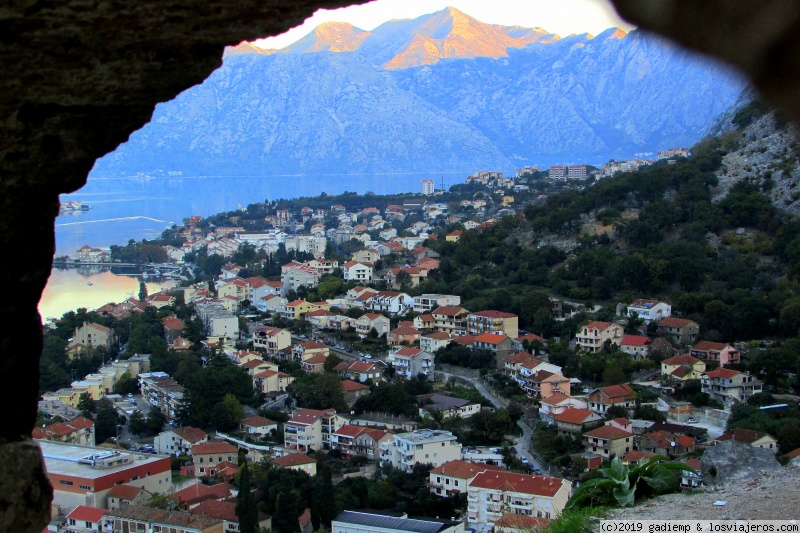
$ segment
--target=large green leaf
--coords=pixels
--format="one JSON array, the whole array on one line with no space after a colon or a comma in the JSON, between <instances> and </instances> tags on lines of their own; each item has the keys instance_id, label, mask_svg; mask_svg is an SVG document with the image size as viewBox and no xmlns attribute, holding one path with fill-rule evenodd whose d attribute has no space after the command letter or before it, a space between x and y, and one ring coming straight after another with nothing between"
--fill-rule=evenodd
<instances>
[{"instance_id":1,"label":"large green leaf","mask_svg":"<svg viewBox=\"0 0 800 533\"><path fill-rule=\"evenodd\" d=\"M632 506L634 502L635 496L635 487L631 487L624 489L621 487L616 487L613 492L614 497L619 505L623 507Z\"/></svg>"},{"instance_id":2,"label":"large green leaf","mask_svg":"<svg viewBox=\"0 0 800 533\"><path fill-rule=\"evenodd\" d=\"M679 479L677 475L672 469L663 467L663 465L657 465L649 471L649 475L644 475L640 478L646 482L656 493L660 494L677 491L679 484Z\"/></svg>"}]
</instances>

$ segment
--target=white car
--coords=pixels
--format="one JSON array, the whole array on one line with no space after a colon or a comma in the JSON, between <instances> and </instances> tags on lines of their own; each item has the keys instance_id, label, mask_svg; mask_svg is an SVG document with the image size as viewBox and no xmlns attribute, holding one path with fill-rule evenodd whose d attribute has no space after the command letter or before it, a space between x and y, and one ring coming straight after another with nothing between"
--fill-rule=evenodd
<instances>
[{"instance_id":1,"label":"white car","mask_svg":"<svg viewBox=\"0 0 800 533\"><path fill-rule=\"evenodd\" d=\"M696 424L698 422L697 420L693 418L690 418L686 420L687 425L688 424Z\"/></svg>"}]
</instances>

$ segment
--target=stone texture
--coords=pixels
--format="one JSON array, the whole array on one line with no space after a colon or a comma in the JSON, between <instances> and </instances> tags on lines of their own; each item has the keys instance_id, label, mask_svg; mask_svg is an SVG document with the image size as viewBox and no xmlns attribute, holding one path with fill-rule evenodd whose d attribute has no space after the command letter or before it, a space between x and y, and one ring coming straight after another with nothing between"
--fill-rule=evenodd
<instances>
[{"instance_id":1,"label":"stone texture","mask_svg":"<svg viewBox=\"0 0 800 533\"><path fill-rule=\"evenodd\" d=\"M40 532L47 523L53 491L49 484L43 464L40 448L29 439L0 445L0 463L4 465L4 472L0 479L0 532L22 532L31 531Z\"/></svg>"},{"instance_id":2,"label":"stone texture","mask_svg":"<svg viewBox=\"0 0 800 533\"><path fill-rule=\"evenodd\" d=\"M761 474L780 470L782 468L775 455L775 451L756 447L733 440L721 442L705 451L701 459L701 469L703 473L703 482L706 486L739 481L750 480Z\"/></svg>"}]
</instances>

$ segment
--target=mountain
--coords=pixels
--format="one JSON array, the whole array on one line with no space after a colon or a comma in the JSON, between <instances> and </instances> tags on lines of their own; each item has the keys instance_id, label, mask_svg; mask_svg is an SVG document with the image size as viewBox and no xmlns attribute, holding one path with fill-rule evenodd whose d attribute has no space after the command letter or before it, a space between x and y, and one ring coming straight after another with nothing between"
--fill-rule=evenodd
<instances>
[{"instance_id":1,"label":"mountain","mask_svg":"<svg viewBox=\"0 0 800 533\"><path fill-rule=\"evenodd\" d=\"M114 152L97 161L92 176L110 176L177 171L187 174L234 175L334 174L411 172L428 173L470 173L484 168L506 171L532 164L598 163L696 142L716 118L730 108L742 91L743 83L726 69L639 31L626 32L612 28L595 37L587 34L562 38L545 30L488 25L451 8L415 19L390 21L368 32L343 23L327 23L283 50L262 50L247 42L226 51L223 65L203 83L156 107L151 121Z\"/></svg>"}]
</instances>

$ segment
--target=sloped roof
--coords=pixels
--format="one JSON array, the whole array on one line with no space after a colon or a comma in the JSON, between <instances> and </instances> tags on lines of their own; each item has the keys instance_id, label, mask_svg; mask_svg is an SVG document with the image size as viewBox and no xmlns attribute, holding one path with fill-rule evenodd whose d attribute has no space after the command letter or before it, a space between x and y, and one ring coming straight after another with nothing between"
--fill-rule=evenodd
<instances>
[{"instance_id":1,"label":"sloped roof","mask_svg":"<svg viewBox=\"0 0 800 533\"><path fill-rule=\"evenodd\" d=\"M750 444L764 437L771 437L769 434L753 430L742 428L736 428L727 431L715 440L719 441L734 440Z\"/></svg>"},{"instance_id":2,"label":"sloped roof","mask_svg":"<svg viewBox=\"0 0 800 533\"><path fill-rule=\"evenodd\" d=\"M174 433L190 443L195 443L208 437L207 433L200 429L190 426L184 426L170 430Z\"/></svg>"},{"instance_id":3,"label":"sloped roof","mask_svg":"<svg viewBox=\"0 0 800 533\"><path fill-rule=\"evenodd\" d=\"M669 366L678 365L686 365L684 364L692 365L700 361L700 359L687 354L683 355L677 355L663 360L662 363Z\"/></svg>"},{"instance_id":4,"label":"sloped roof","mask_svg":"<svg viewBox=\"0 0 800 533\"><path fill-rule=\"evenodd\" d=\"M713 378L717 378L730 379L738 375L742 374L741 372L723 367L718 368L705 373L708 377Z\"/></svg>"},{"instance_id":5,"label":"sloped roof","mask_svg":"<svg viewBox=\"0 0 800 533\"><path fill-rule=\"evenodd\" d=\"M568 400L572 397L559 392L554 392L553 394L545 398L540 399L541 403L545 403L551 405L557 405L561 403L566 400Z\"/></svg>"},{"instance_id":6,"label":"sloped roof","mask_svg":"<svg viewBox=\"0 0 800 533\"><path fill-rule=\"evenodd\" d=\"M582 424L585 420L595 413L586 409L568 408L561 413L554 416L555 421L571 424Z\"/></svg>"},{"instance_id":7,"label":"sloped roof","mask_svg":"<svg viewBox=\"0 0 800 533\"><path fill-rule=\"evenodd\" d=\"M244 419L240 421L240 424L247 426L254 427L261 427L265 426L276 425L277 423L264 417L256 415Z\"/></svg>"},{"instance_id":8,"label":"sloped roof","mask_svg":"<svg viewBox=\"0 0 800 533\"><path fill-rule=\"evenodd\" d=\"M658 325L666 327L685 327L691 325L697 325L697 323L691 320L683 318L673 317L666 317L659 321Z\"/></svg>"},{"instance_id":9,"label":"sloped roof","mask_svg":"<svg viewBox=\"0 0 800 533\"><path fill-rule=\"evenodd\" d=\"M343 380L341 383L341 388L343 392L352 392L362 390L367 390L370 388L366 385L350 380Z\"/></svg>"},{"instance_id":10,"label":"sloped roof","mask_svg":"<svg viewBox=\"0 0 800 533\"><path fill-rule=\"evenodd\" d=\"M533 361L537 361L539 365L544 361L527 352L521 351L509 356L506 360L506 362L513 363L525 363Z\"/></svg>"},{"instance_id":11,"label":"sloped roof","mask_svg":"<svg viewBox=\"0 0 800 533\"><path fill-rule=\"evenodd\" d=\"M702 340L691 349L698 351L710 351L708 350L718 351L724 349L728 344Z\"/></svg>"},{"instance_id":12,"label":"sloped roof","mask_svg":"<svg viewBox=\"0 0 800 533\"><path fill-rule=\"evenodd\" d=\"M99 523L104 515L108 510L84 505L79 505L71 512L67 515L67 519L73 519L82 522L86 521L88 522Z\"/></svg>"},{"instance_id":13,"label":"sloped roof","mask_svg":"<svg viewBox=\"0 0 800 533\"><path fill-rule=\"evenodd\" d=\"M430 471L431 474L436 474L463 479L469 479L484 471L504 471L503 467L483 464L479 463L472 463L461 460L451 460Z\"/></svg>"},{"instance_id":14,"label":"sloped roof","mask_svg":"<svg viewBox=\"0 0 800 533\"><path fill-rule=\"evenodd\" d=\"M519 316L517 314L511 313L494 310L485 310L472 313L474 316L490 318L514 318Z\"/></svg>"},{"instance_id":15,"label":"sloped roof","mask_svg":"<svg viewBox=\"0 0 800 533\"><path fill-rule=\"evenodd\" d=\"M613 385L600 388L601 393L608 397L612 399L617 398L621 398L633 395L636 393L628 384L621 384L619 385Z\"/></svg>"},{"instance_id":16,"label":"sloped roof","mask_svg":"<svg viewBox=\"0 0 800 533\"><path fill-rule=\"evenodd\" d=\"M551 523L551 519L530 516L514 513L506 513L494 523L495 528L503 527L522 530L528 532L534 531L547 526Z\"/></svg>"},{"instance_id":17,"label":"sloped roof","mask_svg":"<svg viewBox=\"0 0 800 533\"><path fill-rule=\"evenodd\" d=\"M558 478L520 474L502 471L486 471L477 475L469 485L469 487L476 487L497 490L499 490L552 497L561 489L565 481Z\"/></svg>"},{"instance_id":18,"label":"sloped roof","mask_svg":"<svg viewBox=\"0 0 800 533\"><path fill-rule=\"evenodd\" d=\"M139 493L144 490L143 488L125 484L114 485L112 489L108 492L107 497L130 501L134 500Z\"/></svg>"},{"instance_id":19,"label":"sloped roof","mask_svg":"<svg viewBox=\"0 0 800 533\"><path fill-rule=\"evenodd\" d=\"M504 334L488 333L483 333L476 338L474 342L479 342L487 344L496 345L501 343L510 337Z\"/></svg>"},{"instance_id":20,"label":"sloped roof","mask_svg":"<svg viewBox=\"0 0 800 533\"><path fill-rule=\"evenodd\" d=\"M192 455L224 453L237 453L238 448L226 442L206 442L192 445Z\"/></svg>"},{"instance_id":21,"label":"sloped roof","mask_svg":"<svg viewBox=\"0 0 800 533\"><path fill-rule=\"evenodd\" d=\"M623 346L629 346L640 347L644 346L650 342L650 338L646 336L638 335L627 335L622 339L621 344Z\"/></svg>"},{"instance_id":22,"label":"sloped roof","mask_svg":"<svg viewBox=\"0 0 800 533\"><path fill-rule=\"evenodd\" d=\"M604 439L615 440L623 438L632 437L632 433L610 425L605 425L594 429L584 434L586 436L600 438Z\"/></svg>"},{"instance_id":23,"label":"sloped roof","mask_svg":"<svg viewBox=\"0 0 800 533\"><path fill-rule=\"evenodd\" d=\"M634 450L627 453L623 459L624 462L631 463L643 461L656 456L654 453L638 451Z\"/></svg>"},{"instance_id":24,"label":"sloped roof","mask_svg":"<svg viewBox=\"0 0 800 533\"><path fill-rule=\"evenodd\" d=\"M316 460L302 453L297 452L282 456L273 460L273 464L280 466L287 467L316 463Z\"/></svg>"}]
</instances>

